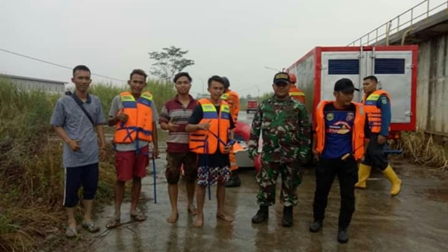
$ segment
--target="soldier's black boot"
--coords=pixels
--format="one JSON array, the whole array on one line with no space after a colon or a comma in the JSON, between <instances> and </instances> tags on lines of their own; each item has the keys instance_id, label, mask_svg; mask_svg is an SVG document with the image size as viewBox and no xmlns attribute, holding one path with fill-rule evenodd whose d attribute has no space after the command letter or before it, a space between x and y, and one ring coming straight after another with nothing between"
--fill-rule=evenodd
<instances>
[{"instance_id":1,"label":"soldier's black boot","mask_svg":"<svg viewBox=\"0 0 448 252\"><path fill-rule=\"evenodd\" d=\"M319 231L320 231L323 226L323 220L315 220L309 227L309 231L315 233Z\"/></svg>"},{"instance_id":2,"label":"soldier's black boot","mask_svg":"<svg viewBox=\"0 0 448 252\"><path fill-rule=\"evenodd\" d=\"M338 235L337 239L339 243L347 243L349 239L348 234L348 229L346 228L339 228Z\"/></svg>"},{"instance_id":3,"label":"soldier's black boot","mask_svg":"<svg viewBox=\"0 0 448 252\"><path fill-rule=\"evenodd\" d=\"M282 222L284 227L291 227L293 224L293 207L291 206L287 207L284 207L283 212L283 218Z\"/></svg>"},{"instance_id":4,"label":"soldier's black boot","mask_svg":"<svg viewBox=\"0 0 448 252\"><path fill-rule=\"evenodd\" d=\"M225 187L239 187L241 184L241 182L238 175L237 170L233 170L235 171L232 171L232 174L229 180L226 182Z\"/></svg>"},{"instance_id":5,"label":"soldier's black boot","mask_svg":"<svg viewBox=\"0 0 448 252\"><path fill-rule=\"evenodd\" d=\"M268 219L269 215L269 207L267 206L260 206L260 208L257 212L256 214L252 219L252 223L258 224L259 223L263 222Z\"/></svg>"}]
</instances>

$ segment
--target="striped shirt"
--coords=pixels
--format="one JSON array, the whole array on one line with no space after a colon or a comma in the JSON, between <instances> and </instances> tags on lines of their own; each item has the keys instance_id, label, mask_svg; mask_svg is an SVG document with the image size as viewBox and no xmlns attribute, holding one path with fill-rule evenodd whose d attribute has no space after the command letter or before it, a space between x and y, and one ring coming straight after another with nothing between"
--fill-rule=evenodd
<instances>
[{"instance_id":1,"label":"striped shirt","mask_svg":"<svg viewBox=\"0 0 448 252\"><path fill-rule=\"evenodd\" d=\"M185 153L189 152L189 133L185 131L185 128L191 115L193 110L197 104L197 102L191 95L189 104L185 107L179 100L177 94L174 99L167 101L163 106L159 118L159 123L167 123L173 118L173 123L179 125L176 131L170 132L167 141L167 152L174 153Z\"/></svg>"}]
</instances>

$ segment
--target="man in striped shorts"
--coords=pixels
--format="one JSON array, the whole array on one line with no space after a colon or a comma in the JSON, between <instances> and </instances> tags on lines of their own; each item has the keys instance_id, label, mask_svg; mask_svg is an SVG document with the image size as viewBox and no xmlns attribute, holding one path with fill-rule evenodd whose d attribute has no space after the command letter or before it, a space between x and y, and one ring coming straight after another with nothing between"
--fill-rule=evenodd
<instances>
[{"instance_id":1,"label":"man in striped shorts","mask_svg":"<svg viewBox=\"0 0 448 252\"><path fill-rule=\"evenodd\" d=\"M188 210L191 214L196 215L197 210L193 202L195 187L195 182L197 175L197 155L189 150L189 133L184 130L194 108L196 107L197 102L189 93L191 86L192 79L189 74L185 72L181 72L176 75L173 80L177 93L175 97L165 103L161 110L159 121L161 128L169 131L169 136L167 140L167 163L165 175L168 183L168 189L172 211L171 215L166 221L170 223L175 223L178 218L177 197L178 199L178 183L181 173L181 166L183 165L186 182L186 186L188 201Z\"/></svg>"}]
</instances>

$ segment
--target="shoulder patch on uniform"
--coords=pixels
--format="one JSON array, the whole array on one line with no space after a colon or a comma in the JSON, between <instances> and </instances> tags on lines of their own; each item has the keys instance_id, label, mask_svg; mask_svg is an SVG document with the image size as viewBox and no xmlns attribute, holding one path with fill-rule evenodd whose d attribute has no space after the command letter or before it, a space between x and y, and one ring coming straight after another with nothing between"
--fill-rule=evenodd
<instances>
[{"instance_id":1,"label":"shoulder patch on uniform","mask_svg":"<svg viewBox=\"0 0 448 252\"><path fill-rule=\"evenodd\" d=\"M329 113L326 115L326 119L329 121L332 121L334 118L334 114L333 113Z\"/></svg>"},{"instance_id":2,"label":"shoulder patch on uniform","mask_svg":"<svg viewBox=\"0 0 448 252\"><path fill-rule=\"evenodd\" d=\"M381 100L382 104L387 104L387 102L388 102L386 97L382 97Z\"/></svg>"}]
</instances>

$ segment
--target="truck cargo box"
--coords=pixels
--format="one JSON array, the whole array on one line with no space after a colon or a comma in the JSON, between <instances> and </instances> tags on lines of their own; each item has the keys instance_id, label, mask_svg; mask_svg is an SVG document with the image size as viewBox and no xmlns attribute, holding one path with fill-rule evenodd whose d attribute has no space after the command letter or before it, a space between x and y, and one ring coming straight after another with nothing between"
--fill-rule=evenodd
<instances>
[{"instance_id":1,"label":"truck cargo box","mask_svg":"<svg viewBox=\"0 0 448 252\"><path fill-rule=\"evenodd\" d=\"M374 75L378 78L379 84L379 89L383 89L391 95L392 115L391 132L404 131L415 131L416 127L417 64L418 46L412 45L410 46L382 46L374 47L370 46L358 47L316 47L289 67L287 70L296 74L297 78L297 86L304 91L306 98L306 105L309 113L314 116L314 109L321 100L334 100L333 91L334 85L337 80L341 78L348 78L352 80L356 87L360 88L361 92L355 92L354 101L361 102L364 94L362 90L362 86L363 78L370 75Z\"/></svg>"}]
</instances>

